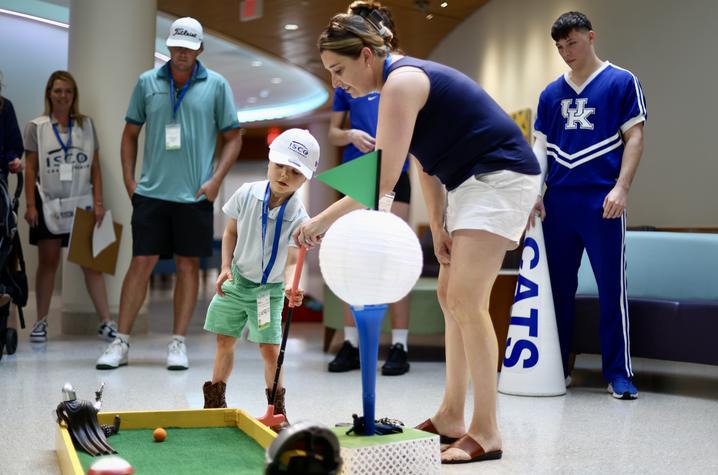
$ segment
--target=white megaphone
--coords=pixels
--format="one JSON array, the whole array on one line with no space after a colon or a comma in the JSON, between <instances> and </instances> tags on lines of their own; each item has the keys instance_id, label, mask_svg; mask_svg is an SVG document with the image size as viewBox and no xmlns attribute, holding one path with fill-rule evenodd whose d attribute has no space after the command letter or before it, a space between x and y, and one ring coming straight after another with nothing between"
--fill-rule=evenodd
<instances>
[{"instance_id":1,"label":"white megaphone","mask_svg":"<svg viewBox=\"0 0 718 475\"><path fill-rule=\"evenodd\" d=\"M504 359L498 385L498 391L505 394L528 396L556 396L565 394L566 390L551 287L541 221L536 218L536 225L528 231L525 238L514 301L512 308Z\"/></svg>"}]
</instances>

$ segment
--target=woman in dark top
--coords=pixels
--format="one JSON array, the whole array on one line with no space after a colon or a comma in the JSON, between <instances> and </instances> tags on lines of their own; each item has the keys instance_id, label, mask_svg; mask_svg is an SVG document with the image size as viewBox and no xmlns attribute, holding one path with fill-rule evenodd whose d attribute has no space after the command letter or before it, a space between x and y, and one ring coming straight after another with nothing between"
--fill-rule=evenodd
<instances>
[{"instance_id":1,"label":"woman in dark top","mask_svg":"<svg viewBox=\"0 0 718 475\"><path fill-rule=\"evenodd\" d=\"M489 313L490 292L506 251L517 246L539 189L539 165L520 130L484 90L461 72L440 64L390 53L388 46L392 33L380 22L355 15L335 15L320 37L319 46L322 62L331 75L334 87L341 87L356 97L378 90L381 94L375 149L382 150L380 194L391 191L398 180L407 153L414 155L423 171L420 178L434 241L434 250L441 266L438 284L438 296L446 321L446 382L444 398L437 412L417 427L441 435L442 442L453 442L441 453L442 463L460 463L501 458L502 443L496 416L496 373L498 354L497 341ZM342 215L362 206L346 196L303 225L297 233L297 242L311 246L318 244L329 226ZM473 382L473 416L467 428L464 419L464 405L469 379Z\"/></svg>"},{"instance_id":2,"label":"woman in dark top","mask_svg":"<svg viewBox=\"0 0 718 475\"><path fill-rule=\"evenodd\" d=\"M23 142L13 105L8 99L0 95L0 177L7 183L8 173L18 173L22 169L21 158L23 154ZM0 307L2 307L10 301L10 296L4 292L0 292ZM7 206L11 206L10 202Z\"/></svg>"},{"instance_id":3,"label":"woman in dark top","mask_svg":"<svg viewBox=\"0 0 718 475\"><path fill-rule=\"evenodd\" d=\"M5 177L8 172L17 173L21 168L21 159L23 152L23 144L22 139L13 105L9 100L0 95L0 170Z\"/></svg>"}]
</instances>

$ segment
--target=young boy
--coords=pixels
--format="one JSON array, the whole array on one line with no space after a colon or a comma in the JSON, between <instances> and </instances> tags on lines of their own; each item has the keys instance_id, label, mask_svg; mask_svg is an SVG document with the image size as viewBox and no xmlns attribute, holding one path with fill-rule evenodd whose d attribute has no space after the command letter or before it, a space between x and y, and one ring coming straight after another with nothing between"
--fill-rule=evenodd
<instances>
[{"instance_id":1,"label":"young boy","mask_svg":"<svg viewBox=\"0 0 718 475\"><path fill-rule=\"evenodd\" d=\"M222 265L215 287L216 293L208 309L204 329L217 334L217 345L212 380L203 384L205 408L226 407L225 388L234 363L234 346L245 327L249 328L248 340L258 343L264 363L267 400L269 401L281 339L281 316L285 293L295 306L302 304L303 290L291 295L292 282L298 251L291 237L296 228L309 218L296 192L317 168L320 152L318 143L307 130L291 129L279 135L269 147L268 180L243 184L222 208L229 218L222 238ZM285 393L281 376L274 403L275 412L286 415L284 399Z\"/></svg>"}]
</instances>

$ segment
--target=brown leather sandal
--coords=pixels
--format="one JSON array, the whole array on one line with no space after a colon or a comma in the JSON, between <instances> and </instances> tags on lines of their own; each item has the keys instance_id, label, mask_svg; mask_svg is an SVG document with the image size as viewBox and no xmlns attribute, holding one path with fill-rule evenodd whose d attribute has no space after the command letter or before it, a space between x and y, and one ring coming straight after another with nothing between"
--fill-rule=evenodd
<instances>
[{"instance_id":1,"label":"brown leather sandal","mask_svg":"<svg viewBox=\"0 0 718 475\"><path fill-rule=\"evenodd\" d=\"M440 434L433 424L430 418L414 427L419 430L439 435L440 439L440 444L451 444L459 440L459 437L453 437Z\"/></svg>"},{"instance_id":2,"label":"brown leather sandal","mask_svg":"<svg viewBox=\"0 0 718 475\"><path fill-rule=\"evenodd\" d=\"M446 450L453 448L456 448L465 452L469 457L469 459L441 460L441 464L460 464L492 460L502 459L502 450L497 450L486 452L484 450L474 439L467 434L466 434L450 445Z\"/></svg>"}]
</instances>

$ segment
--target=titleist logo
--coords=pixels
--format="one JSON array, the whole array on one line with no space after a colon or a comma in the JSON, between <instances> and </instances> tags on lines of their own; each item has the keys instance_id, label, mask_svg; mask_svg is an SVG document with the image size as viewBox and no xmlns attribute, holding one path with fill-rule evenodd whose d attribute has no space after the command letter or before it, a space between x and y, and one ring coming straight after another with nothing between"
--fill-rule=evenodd
<instances>
[{"instance_id":1,"label":"titleist logo","mask_svg":"<svg viewBox=\"0 0 718 475\"><path fill-rule=\"evenodd\" d=\"M189 31L184 28L180 27L174 29L173 36L187 36L195 38L198 36L197 33Z\"/></svg>"}]
</instances>

